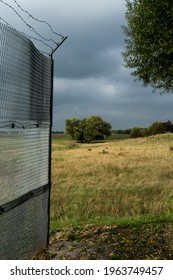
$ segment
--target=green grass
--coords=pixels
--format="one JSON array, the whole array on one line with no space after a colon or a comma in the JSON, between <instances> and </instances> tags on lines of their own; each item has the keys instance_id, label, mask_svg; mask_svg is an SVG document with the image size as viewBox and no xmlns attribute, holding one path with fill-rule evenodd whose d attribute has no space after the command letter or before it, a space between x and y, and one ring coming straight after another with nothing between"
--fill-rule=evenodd
<instances>
[{"instance_id":1,"label":"green grass","mask_svg":"<svg viewBox=\"0 0 173 280\"><path fill-rule=\"evenodd\" d=\"M94 219L77 220L75 219L70 221L65 221L51 220L50 225L50 233L53 234L57 232L62 230L65 227L70 226L68 225L75 227L86 224L91 225L110 226L108 225L127 226L131 226L140 228L140 225L144 224L148 224L155 223L159 225L159 224L166 223L172 223L173 225L173 213L168 213L170 214L150 215L135 216L120 218L114 218L112 217L103 219L93 218Z\"/></svg>"},{"instance_id":2,"label":"green grass","mask_svg":"<svg viewBox=\"0 0 173 280\"><path fill-rule=\"evenodd\" d=\"M60 134L56 133L58 134L54 133L56 134L52 134L52 138L53 142L63 143L67 141L70 141L71 139L70 135L66 134Z\"/></svg>"},{"instance_id":3,"label":"green grass","mask_svg":"<svg viewBox=\"0 0 173 280\"><path fill-rule=\"evenodd\" d=\"M110 137L107 138L108 141L113 140L122 140L129 139L130 138L130 134L120 134L112 133Z\"/></svg>"}]
</instances>

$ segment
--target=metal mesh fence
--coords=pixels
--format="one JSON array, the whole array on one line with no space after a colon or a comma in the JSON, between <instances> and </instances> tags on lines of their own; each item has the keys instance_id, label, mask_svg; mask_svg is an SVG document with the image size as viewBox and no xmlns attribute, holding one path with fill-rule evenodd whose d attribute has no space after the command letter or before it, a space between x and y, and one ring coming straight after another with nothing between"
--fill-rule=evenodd
<instances>
[{"instance_id":1,"label":"metal mesh fence","mask_svg":"<svg viewBox=\"0 0 173 280\"><path fill-rule=\"evenodd\" d=\"M27 259L38 250L47 244L49 212L50 166L50 143L51 121L52 68L52 60L39 52L34 46L32 42L15 30L1 23L0 24L0 259Z\"/></svg>"}]
</instances>

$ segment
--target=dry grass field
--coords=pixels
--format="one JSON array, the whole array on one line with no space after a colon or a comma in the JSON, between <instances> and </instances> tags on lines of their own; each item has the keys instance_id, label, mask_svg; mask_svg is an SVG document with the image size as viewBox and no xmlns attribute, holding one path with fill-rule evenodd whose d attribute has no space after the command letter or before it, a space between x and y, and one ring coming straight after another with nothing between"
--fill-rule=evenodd
<instances>
[{"instance_id":1,"label":"dry grass field","mask_svg":"<svg viewBox=\"0 0 173 280\"><path fill-rule=\"evenodd\" d=\"M67 138L59 137L53 137L52 150L52 184L51 207L51 226L52 232L55 228L67 225L91 224L111 224L136 221L157 220L171 221L173 212L173 134L166 134L146 138L114 140L109 142L86 144L79 144Z\"/></svg>"}]
</instances>

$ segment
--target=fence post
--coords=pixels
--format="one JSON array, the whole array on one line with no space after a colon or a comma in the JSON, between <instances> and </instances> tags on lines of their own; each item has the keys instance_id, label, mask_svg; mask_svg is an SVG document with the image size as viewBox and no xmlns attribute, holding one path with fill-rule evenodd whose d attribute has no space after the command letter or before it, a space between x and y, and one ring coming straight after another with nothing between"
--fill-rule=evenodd
<instances>
[{"instance_id":1,"label":"fence post","mask_svg":"<svg viewBox=\"0 0 173 280\"><path fill-rule=\"evenodd\" d=\"M50 121L49 138L49 164L48 168L49 172L49 176L48 180L49 188L48 207L48 224L47 241L47 246L49 243L50 225L50 209L51 191L51 184L52 186L51 177L51 164L52 146L52 134L53 116L53 87L54 69L54 61L52 57L51 58L51 85L50 102Z\"/></svg>"}]
</instances>

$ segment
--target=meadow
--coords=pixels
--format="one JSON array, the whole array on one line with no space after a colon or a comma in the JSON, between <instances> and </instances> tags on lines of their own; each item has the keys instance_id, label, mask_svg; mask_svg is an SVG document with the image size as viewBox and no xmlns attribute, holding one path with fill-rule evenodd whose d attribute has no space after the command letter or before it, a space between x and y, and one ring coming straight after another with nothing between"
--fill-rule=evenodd
<instances>
[{"instance_id":1,"label":"meadow","mask_svg":"<svg viewBox=\"0 0 173 280\"><path fill-rule=\"evenodd\" d=\"M164 221L172 222L173 218L173 134L164 134L144 138L130 139L126 134L124 139L121 135L113 137L104 142L99 143L83 144L77 143L70 139L69 135L60 135L54 134L52 142L52 180L51 203L51 232L66 225L95 224L116 224L143 223L149 221Z\"/></svg>"}]
</instances>

